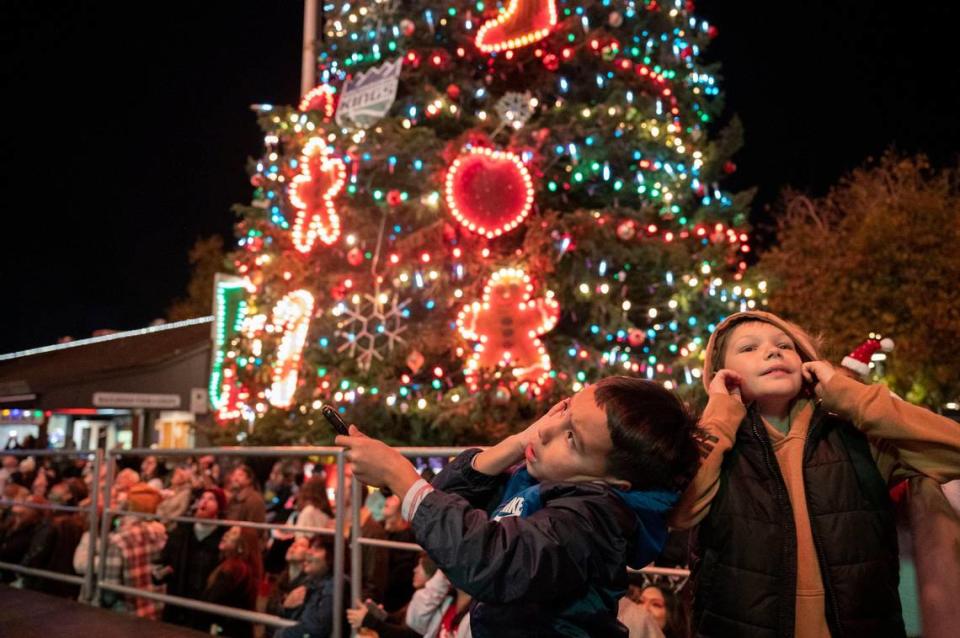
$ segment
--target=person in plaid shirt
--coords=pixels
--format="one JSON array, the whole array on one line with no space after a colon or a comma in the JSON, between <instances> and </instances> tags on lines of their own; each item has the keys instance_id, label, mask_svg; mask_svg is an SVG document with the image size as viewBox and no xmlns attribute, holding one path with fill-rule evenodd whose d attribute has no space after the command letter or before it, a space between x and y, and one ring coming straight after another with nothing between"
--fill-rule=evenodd
<instances>
[{"instance_id":1,"label":"person in plaid shirt","mask_svg":"<svg viewBox=\"0 0 960 638\"><path fill-rule=\"evenodd\" d=\"M162 523L133 516L127 516L122 519L118 530L110 535L106 557L104 581L163 594L165 586L155 585L152 578L152 564L158 562L167 539L166 529ZM111 592L103 592L104 606L126 610L140 617L159 620L163 604L146 598L116 595ZM139 483L130 488L125 508L132 512L155 513L162 496L157 490L145 483Z\"/></svg>"}]
</instances>

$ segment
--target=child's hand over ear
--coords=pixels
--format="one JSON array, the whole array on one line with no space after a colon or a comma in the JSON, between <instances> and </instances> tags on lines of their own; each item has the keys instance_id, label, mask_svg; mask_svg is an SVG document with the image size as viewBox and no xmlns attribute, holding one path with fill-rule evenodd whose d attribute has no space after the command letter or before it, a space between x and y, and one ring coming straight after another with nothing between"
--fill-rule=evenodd
<instances>
[{"instance_id":1,"label":"child's hand over ear","mask_svg":"<svg viewBox=\"0 0 960 638\"><path fill-rule=\"evenodd\" d=\"M711 382L708 390L709 394L723 394L728 395L743 403L740 386L743 380L740 374L732 370L726 369L721 369L715 375Z\"/></svg>"},{"instance_id":2,"label":"child's hand over ear","mask_svg":"<svg viewBox=\"0 0 960 638\"><path fill-rule=\"evenodd\" d=\"M801 370L804 378L807 382L814 385L814 389L818 397L822 397L823 389L836 372L833 366L829 363L825 361L810 361L802 364Z\"/></svg>"},{"instance_id":3,"label":"child's hand over ear","mask_svg":"<svg viewBox=\"0 0 960 638\"><path fill-rule=\"evenodd\" d=\"M534 442L539 435L539 428L551 424L568 417L566 413L569 407L570 397L557 403L542 417L521 432L509 436L474 457L473 467L482 473L490 475L496 475L524 460L526 447Z\"/></svg>"}]
</instances>

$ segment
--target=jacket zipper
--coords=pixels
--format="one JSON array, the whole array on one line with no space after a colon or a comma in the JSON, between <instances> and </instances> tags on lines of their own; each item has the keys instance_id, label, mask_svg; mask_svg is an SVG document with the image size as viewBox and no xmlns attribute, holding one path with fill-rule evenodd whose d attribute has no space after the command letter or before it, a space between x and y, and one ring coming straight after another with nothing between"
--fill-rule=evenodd
<instances>
[{"instance_id":1,"label":"jacket zipper","mask_svg":"<svg viewBox=\"0 0 960 638\"><path fill-rule=\"evenodd\" d=\"M783 477L778 464L775 460L772 446L766 433L761 431L759 427L759 417L754 411L751 415L751 430L760 445L767 468L776 481L776 489L775 496L781 508L786 514L785 521L786 534L784 540L784 564L788 574L792 573L794 587L789 605L781 605L780 618L780 624L784 626L785 635L791 638L795 635L796 573L796 532L791 505ZM787 616L794 618L792 623L786 623Z\"/></svg>"},{"instance_id":2,"label":"jacket zipper","mask_svg":"<svg viewBox=\"0 0 960 638\"><path fill-rule=\"evenodd\" d=\"M830 628L834 638L838 638L844 635L839 613L839 607L835 592L830 583L827 570L827 566L820 538L811 519L811 534L820 567L822 582L829 601L828 610L828 622L832 618L834 626ZM822 422L822 414L817 410L806 439L804 446L803 462L804 496L807 504L808 516L810 516L810 502L808 494L808 488L805 471L808 452L813 439Z\"/></svg>"}]
</instances>

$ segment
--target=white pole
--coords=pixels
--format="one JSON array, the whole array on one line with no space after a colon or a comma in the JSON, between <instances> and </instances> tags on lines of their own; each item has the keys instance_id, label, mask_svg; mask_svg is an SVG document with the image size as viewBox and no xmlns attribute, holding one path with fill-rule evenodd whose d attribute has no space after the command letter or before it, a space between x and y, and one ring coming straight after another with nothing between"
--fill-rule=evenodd
<instances>
[{"instance_id":1,"label":"white pole","mask_svg":"<svg viewBox=\"0 0 960 638\"><path fill-rule=\"evenodd\" d=\"M302 61L301 86L301 98L316 85L316 45L317 37L316 33L317 25L317 0L305 0Z\"/></svg>"}]
</instances>

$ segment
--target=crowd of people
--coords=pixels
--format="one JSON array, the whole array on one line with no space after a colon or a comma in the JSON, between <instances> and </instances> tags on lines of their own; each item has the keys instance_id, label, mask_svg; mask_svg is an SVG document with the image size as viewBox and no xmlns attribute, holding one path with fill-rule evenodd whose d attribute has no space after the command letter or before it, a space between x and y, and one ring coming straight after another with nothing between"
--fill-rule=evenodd
<instances>
[{"instance_id":1,"label":"crowd of people","mask_svg":"<svg viewBox=\"0 0 960 638\"><path fill-rule=\"evenodd\" d=\"M121 459L109 495L101 494L100 513L105 502L124 514L113 517L104 559L104 582L246 610L263 612L295 621L297 626L275 632L280 637L331 635L333 621L333 559L337 468L291 459L276 461L261 480L253 466L239 462L232 466L212 456L182 459ZM97 536L89 531L89 513L33 508L30 504L90 506L94 467L85 460L43 456L18 457L10 455L2 458L0 489L6 504L0 508L0 561L66 574L84 574L91 563L98 571ZM471 597L456 589L425 553L363 545L362 552L361 600L354 600L343 620L369 636L469 636L466 613ZM256 623L206 613L144 597L101 591L98 603L104 607L225 636L253 637L272 634L272 630ZM365 501L359 510L362 537L415 544L410 526L401 515L400 498L363 486ZM662 600L678 601L669 587L643 589L638 582L621 603L621 618L630 626L655 628L639 636L670 635ZM1 582L69 598L79 597L79 585L0 570ZM345 534L349 541L352 474L348 465L344 492ZM281 524L290 529L262 529L216 524L218 520ZM675 618L686 617L676 604L669 614ZM170 521L178 516L201 519L194 522ZM102 491L105 487L105 464L99 478ZM348 581L342 599L350 604ZM663 592L652 604L651 591Z\"/></svg>"}]
</instances>

